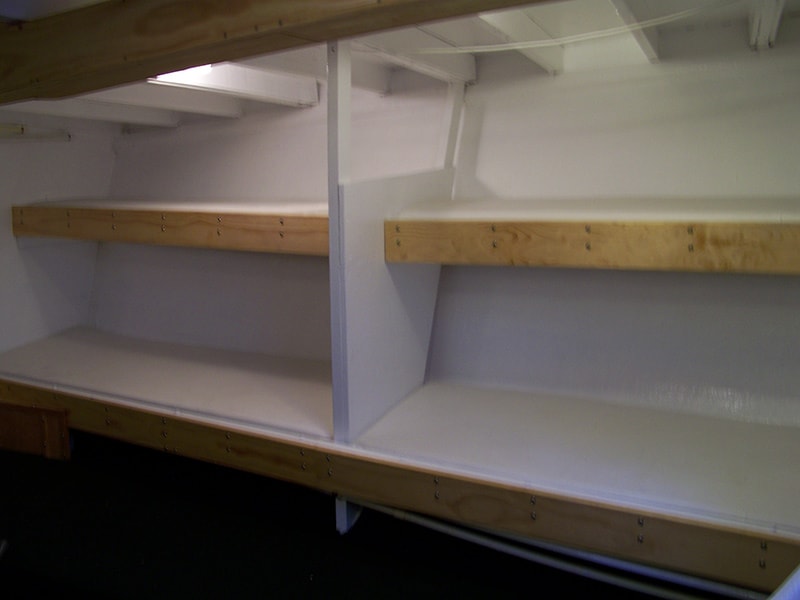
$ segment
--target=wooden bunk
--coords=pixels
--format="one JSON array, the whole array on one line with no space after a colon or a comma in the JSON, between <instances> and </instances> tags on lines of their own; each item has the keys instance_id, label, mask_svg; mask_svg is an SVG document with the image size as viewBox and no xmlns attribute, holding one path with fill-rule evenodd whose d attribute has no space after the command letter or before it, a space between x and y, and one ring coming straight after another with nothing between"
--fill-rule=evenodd
<instances>
[{"instance_id":1,"label":"wooden bunk","mask_svg":"<svg viewBox=\"0 0 800 600\"><path fill-rule=\"evenodd\" d=\"M366 365L308 360L146 341L86 328L71 329L0 354L0 403L9 410L31 411L72 428L310 486L350 500L417 512L483 530L535 540L765 592L773 591L800 565L800 522L793 502L800 482L788 458L800 453L797 428L650 408L634 408L586 399L425 380L428 346L416 336L432 322L440 265L482 265L797 275L800 271L800 220L781 202L755 215L724 204L709 210L672 210L669 216L588 209L535 211L524 203L488 202L476 210L449 202L453 173L438 172L405 179L341 185L341 204L331 218L317 206L256 206L227 202L220 206L128 200L69 200L12 207L14 235L326 257L331 247L332 283L351 294L336 307L347 327L332 336L344 356L365 340L381 337L385 345ZM234 17L206 16L224 33L212 39L177 30L161 45L137 39L135 22L163 10L183 11L182 3L154 0L144 9L134 3L108 3L27 26L1 39L0 54L21 43L23 66L0 78L0 101L76 93L209 61L227 59L411 23L523 3L519 1L334 3L319 15L278 13L287 3L258 2ZM73 35L100 14L119 29L86 45L45 43L48 35ZM103 63L61 55L63 46L112 57ZM338 390L337 368L347 372L347 388ZM659 451L641 454L642 440L650 440ZM403 376L385 369L394 357ZM386 272L404 262L410 270Z\"/></svg>"}]
</instances>

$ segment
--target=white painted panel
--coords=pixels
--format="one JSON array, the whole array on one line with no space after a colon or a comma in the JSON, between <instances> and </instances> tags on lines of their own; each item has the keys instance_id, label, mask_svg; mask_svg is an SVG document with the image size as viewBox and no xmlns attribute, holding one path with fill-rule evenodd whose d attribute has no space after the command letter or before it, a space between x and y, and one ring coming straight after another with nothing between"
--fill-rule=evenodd
<instances>
[{"instance_id":1,"label":"white painted panel","mask_svg":"<svg viewBox=\"0 0 800 600\"><path fill-rule=\"evenodd\" d=\"M800 149L800 54L777 50L767 56L750 52L728 60L682 61L603 71L591 74L569 74L559 77L521 76L520 57L484 57L479 82L468 89L458 165L456 196L462 199L485 199L651 197L744 197L785 196L796 197L800 184L800 173L795 162Z\"/></svg>"},{"instance_id":2,"label":"white painted panel","mask_svg":"<svg viewBox=\"0 0 800 600\"><path fill-rule=\"evenodd\" d=\"M800 425L800 371L797 367L797 349L800 336L800 279L792 277L742 276L545 269L539 268L443 268L431 345L430 379L451 380L478 385L598 398L605 401L758 422Z\"/></svg>"},{"instance_id":3,"label":"white painted panel","mask_svg":"<svg viewBox=\"0 0 800 600\"><path fill-rule=\"evenodd\" d=\"M116 147L118 155L112 187L113 195L123 197L182 199L228 198L235 200L323 200L327 198L325 179L325 111L312 108L299 110L282 107L271 107L236 121L212 121L186 125L174 131L144 132L122 137Z\"/></svg>"},{"instance_id":4,"label":"white painted panel","mask_svg":"<svg viewBox=\"0 0 800 600\"><path fill-rule=\"evenodd\" d=\"M325 258L119 244L100 244L93 300L95 305L96 325L103 330L147 339L288 356L321 359L330 359L330 313L328 263Z\"/></svg>"},{"instance_id":5,"label":"white painted panel","mask_svg":"<svg viewBox=\"0 0 800 600\"><path fill-rule=\"evenodd\" d=\"M158 199L215 199L320 201L327 199L326 106L298 109L267 107L250 113L235 122L226 120L188 123L174 130L140 132L122 137L116 145L117 157L112 187L113 196ZM407 73L393 77L393 94L382 97L363 90L353 90L352 174L353 180L398 175L437 167L438 151L442 138L447 86L418 75Z\"/></svg>"},{"instance_id":6,"label":"white painted panel","mask_svg":"<svg viewBox=\"0 0 800 600\"><path fill-rule=\"evenodd\" d=\"M341 396L334 398L334 426L337 439L352 440L394 405L423 382L440 267L429 265L387 265L384 260L383 220L397 213L408 202L450 197L453 171L445 170L346 185L342 189L341 234L343 278L344 342L334 347L343 346L346 353L346 388Z\"/></svg>"},{"instance_id":7,"label":"white painted panel","mask_svg":"<svg viewBox=\"0 0 800 600\"><path fill-rule=\"evenodd\" d=\"M86 323L89 317L89 302L96 249L96 244L79 242L15 240L11 227L11 206L59 197L63 194L82 195L102 195L108 192L113 162L112 131L106 127L81 126L48 119L38 120L20 115L19 123L46 128L69 129L73 141L0 142L0 273L3 282L0 286L0 351L74 325Z\"/></svg>"}]
</instances>

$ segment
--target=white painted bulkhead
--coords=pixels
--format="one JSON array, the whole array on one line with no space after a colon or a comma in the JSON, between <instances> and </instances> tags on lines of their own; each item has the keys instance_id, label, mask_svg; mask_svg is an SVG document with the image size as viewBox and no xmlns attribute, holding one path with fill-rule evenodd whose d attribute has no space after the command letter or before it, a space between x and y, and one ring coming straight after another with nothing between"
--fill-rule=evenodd
<instances>
[{"instance_id":1,"label":"white painted bulkhead","mask_svg":"<svg viewBox=\"0 0 800 600\"><path fill-rule=\"evenodd\" d=\"M61 133L64 123L57 120L19 115L33 133L50 135L56 132L58 140L0 141L0 270L4 283L0 288L0 349L4 351L72 326L87 323L90 319L90 300L95 268L96 244L67 242L56 240L15 240L11 227L11 205L72 196L105 196L109 193L114 162L113 142L114 132L110 126L102 124L72 123L70 127L71 141L66 141Z\"/></svg>"},{"instance_id":2,"label":"white painted bulkhead","mask_svg":"<svg viewBox=\"0 0 800 600\"><path fill-rule=\"evenodd\" d=\"M769 472L755 473L757 465L797 448L800 377L795 355L800 333L800 283L793 277L590 271L558 269L443 267L439 276L427 265L384 266L379 222L404 210L402 175L436 170L446 124L446 85L415 74L396 73L390 96L354 90L349 209L373 201L365 231L351 230L354 258L342 266L355 292L348 351L354 373L363 378L349 408L354 417L339 438L354 447L425 465L441 465L469 474L634 506L656 506L669 512L800 537L800 524L790 519L799 487L788 459ZM305 109L260 108L235 121L197 120L174 129L115 134L101 127L67 142L0 144L4 225L0 231L2 269L10 284L0 291L3 351L77 325L153 341L324 361L332 359L330 265L326 259L126 245L14 240L8 220L9 205L78 196L322 204L327 200L325 104ZM796 160L800 144L800 55L796 23L784 23L783 45L764 52L704 50L692 30L661 36L660 63L550 76L519 55L504 53L479 58L477 83L468 86L456 158L453 206L491 208L493 201L512 201L523 216L546 204L557 214L575 200L603 216L607 200L631 202L606 213L621 218L637 212L637 202L667 199L652 216L677 219L676 207L713 200L752 204L796 198L800 183ZM734 28L703 36L724 45L748 33ZM731 487L694 485L722 467ZM397 342L383 318L395 326L427 324ZM758 478L751 494L729 497L749 476ZM313 422L312 435L333 436L324 419ZM376 398L387 381L396 397ZM684 454L673 452L682 439L690 444ZM776 490L763 504L765 486Z\"/></svg>"}]
</instances>

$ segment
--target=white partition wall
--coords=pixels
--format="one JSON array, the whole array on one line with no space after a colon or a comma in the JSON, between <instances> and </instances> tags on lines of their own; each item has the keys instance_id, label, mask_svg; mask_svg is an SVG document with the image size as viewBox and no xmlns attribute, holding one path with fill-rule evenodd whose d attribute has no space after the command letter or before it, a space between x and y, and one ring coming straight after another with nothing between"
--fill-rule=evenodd
<instances>
[{"instance_id":1,"label":"white partition wall","mask_svg":"<svg viewBox=\"0 0 800 600\"><path fill-rule=\"evenodd\" d=\"M74 325L86 324L90 317L90 292L97 246L93 243L66 243L56 240L15 240L11 226L11 206L37 199L79 195L104 195L108 193L114 161L112 143L115 137L112 128L100 125L73 124L66 130L61 122L25 117L31 131L42 133L54 132L56 139L0 140L0 261L3 283L0 287L0 351L4 350ZM3 120L14 122L15 116L7 112ZM65 139L68 132L72 139Z\"/></svg>"},{"instance_id":2,"label":"white partition wall","mask_svg":"<svg viewBox=\"0 0 800 600\"><path fill-rule=\"evenodd\" d=\"M439 277L439 267L435 265L386 265L384 258L383 221L411 203L447 198L451 192L453 173L450 169L346 185L342 189L341 237L343 278L344 282L342 316L346 324L344 344L347 388L342 398L336 398L334 413L337 435L347 441L353 440L397 402L423 383L430 335Z\"/></svg>"}]
</instances>

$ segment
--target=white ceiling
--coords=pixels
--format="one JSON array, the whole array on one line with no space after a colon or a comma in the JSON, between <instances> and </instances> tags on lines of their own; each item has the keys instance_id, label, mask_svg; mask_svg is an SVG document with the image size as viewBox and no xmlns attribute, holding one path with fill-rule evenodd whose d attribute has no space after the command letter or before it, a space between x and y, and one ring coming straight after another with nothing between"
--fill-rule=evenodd
<instances>
[{"instance_id":1,"label":"white ceiling","mask_svg":"<svg viewBox=\"0 0 800 600\"><path fill-rule=\"evenodd\" d=\"M778 26L790 19L800 19L800 0L557 0L524 7L364 36L353 41L353 86L384 94L390 91L392 77L400 69L411 69L439 81L468 83L478 78L478 59L488 46L508 52L518 52L529 59L532 69L558 76L575 72L665 61L660 42L674 33L701 30L711 34L721 27L734 32L733 40L744 52L750 47L765 51L784 42L787 35ZM33 101L0 107L0 111L39 113L133 124L173 127L181 123L188 115L219 118L236 118L254 103L277 103L292 106L305 106L316 103L317 83L326 79L325 47L313 46L208 68L174 77L172 82L151 80L60 101ZM103 1L99 0L0 0L0 17L9 20L29 20ZM796 37L800 29L792 26L790 34Z\"/></svg>"}]
</instances>

